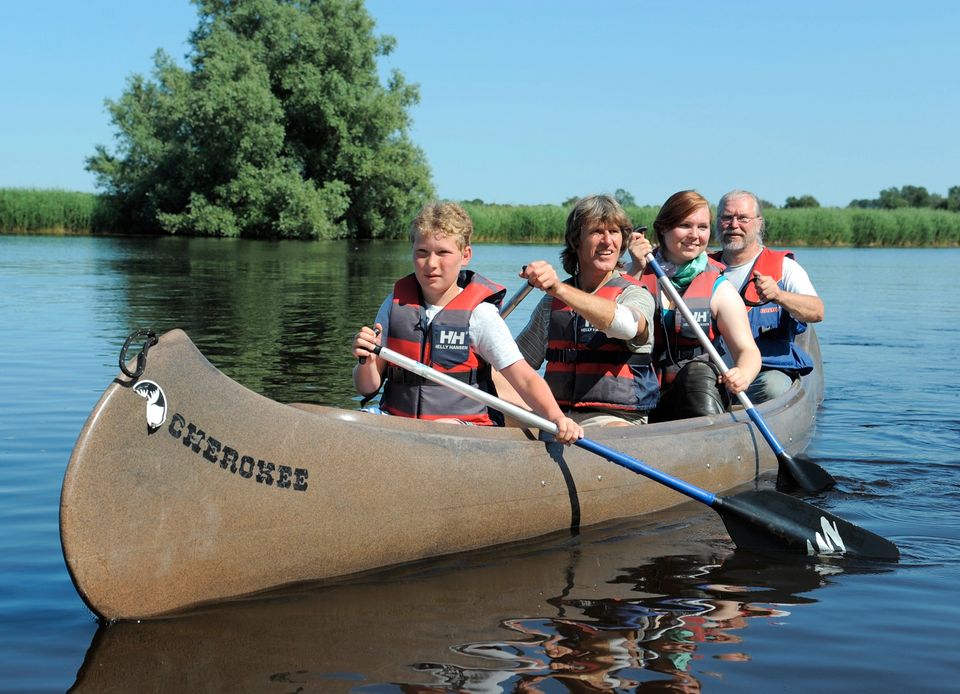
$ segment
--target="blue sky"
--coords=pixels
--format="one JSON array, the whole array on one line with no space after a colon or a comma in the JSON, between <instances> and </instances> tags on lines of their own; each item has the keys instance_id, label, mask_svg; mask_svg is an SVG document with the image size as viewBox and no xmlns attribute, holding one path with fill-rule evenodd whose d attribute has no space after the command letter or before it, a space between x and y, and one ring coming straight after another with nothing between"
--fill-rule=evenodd
<instances>
[{"instance_id":1,"label":"blue sky","mask_svg":"<svg viewBox=\"0 0 960 694\"><path fill-rule=\"evenodd\" d=\"M626 189L642 204L658 204L678 189L695 188L714 201L729 188L748 188L778 205L791 195L813 194L823 205L845 206L852 198L874 198L883 188L913 184L941 194L960 182L960 40L960 4L928 0L907 2L806 0L802 2L582 0L368 0L379 33L394 35L398 47L383 63L421 86L421 103L413 109L412 139L425 150L440 197L517 204L558 203L571 196ZM114 135L103 100L120 96L131 73L149 73L156 48L182 60L197 14L189 0L106 0L29 2L0 0L0 85L0 186L96 190L83 162L97 144L112 145Z\"/></svg>"}]
</instances>

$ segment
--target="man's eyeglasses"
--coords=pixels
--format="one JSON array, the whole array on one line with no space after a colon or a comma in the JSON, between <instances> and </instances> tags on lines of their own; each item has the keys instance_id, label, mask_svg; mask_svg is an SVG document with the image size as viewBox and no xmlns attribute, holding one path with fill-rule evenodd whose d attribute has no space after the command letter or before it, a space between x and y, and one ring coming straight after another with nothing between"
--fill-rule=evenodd
<instances>
[{"instance_id":1,"label":"man's eyeglasses","mask_svg":"<svg viewBox=\"0 0 960 694\"><path fill-rule=\"evenodd\" d=\"M724 215L719 217L719 220L723 226L730 226L736 220L741 227L756 219L761 218L758 216L736 215Z\"/></svg>"}]
</instances>

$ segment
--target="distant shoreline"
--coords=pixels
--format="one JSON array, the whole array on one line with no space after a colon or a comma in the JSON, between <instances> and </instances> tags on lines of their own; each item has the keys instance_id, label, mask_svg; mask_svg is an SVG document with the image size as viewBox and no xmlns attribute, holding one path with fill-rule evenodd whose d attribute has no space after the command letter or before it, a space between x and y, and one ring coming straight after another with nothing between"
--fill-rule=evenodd
<instances>
[{"instance_id":1,"label":"distant shoreline","mask_svg":"<svg viewBox=\"0 0 960 694\"><path fill-rule=\"evenodd\" d=\"M960 212L926 208L877 209L821 207L787 208L770 207L763 210L765 225L764 240L767 245L783 247L960 247ZM153 238L166 235L114 231L118 224L99 195L58 190L0 189L0 235L139 237ZM562 244L568 207L561 205L501 205L465 200L464 205L474 221L474 242L481 243ZM626 211L634 225L651 225L658 211L657 206L627 206ZM350 238L354 241L405 239L407 230L401 227L386 239Z\"/></svg>"},{"instance_id":2,"label":"distant shoreline","mask_svg":"<svg viewBox=\"0 0 960 694\"><path fill-rule=\"evenodd\" d=\"M260 240L270 242L276 241L267 239L244 239L228 237L218 237L164 234L153 235L98 231L81 231L53 228L24 231L0 229L0 236L21 237L98 238L150 239L167 238L217 238L223 240ZM960 241L918 244L895 244L811 243L800 241L793 241L789 243L768 240L767 245L776 248L788 247L803 248L892 248L908 249L913 248L960 248ZM526 245L563 245L563 238L540 240L510 240L475 237L473 245L514 243ZM375 239L360 241L364 243L406 243L401 239ZM322 243L358 243L356 239L323 240ZM316 243L319 241L310 241L292 240L301 243Z\"/></svg>"}]
</instances>

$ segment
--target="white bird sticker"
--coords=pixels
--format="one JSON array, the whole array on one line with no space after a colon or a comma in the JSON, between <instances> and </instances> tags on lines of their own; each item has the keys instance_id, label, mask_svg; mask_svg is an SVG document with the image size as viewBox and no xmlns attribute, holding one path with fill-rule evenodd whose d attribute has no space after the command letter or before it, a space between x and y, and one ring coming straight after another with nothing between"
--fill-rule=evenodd
<instances>
[{"instance_id":1,"label":"white bird sticker","mask_svg":"<svg viewBox=\"0 0 960 694\"><path fill-rule=\"evenodd\" d=\"M821 527L823 534L816 532L815 537L817 546L815 549L809 539L807 541L807 549L809 556L818 553L824 554L844 553L846 548L836 523L832 523L826 518L821 515Z\"/></svg>"},{"instance_id":2,"label":"white bird sticker","mask_svg":"<svg viewBox=\"0 0 960 694\"><path fill-rule=\"evenodd\" d=\"M162 388L154 382L149 380L141 380L132 388L136 393L147 400L146 407L146 417L148 428L151 433L159 428L165 421L167 413L166 398Z\"/></svg>"}]
</instances>

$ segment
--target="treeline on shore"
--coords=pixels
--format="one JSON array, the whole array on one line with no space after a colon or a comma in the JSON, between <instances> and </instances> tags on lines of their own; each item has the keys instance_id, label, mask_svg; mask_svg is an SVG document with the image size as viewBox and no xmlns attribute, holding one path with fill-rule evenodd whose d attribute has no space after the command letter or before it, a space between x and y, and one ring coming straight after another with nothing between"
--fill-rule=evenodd
<instances>
[{"instance_id":1,"label":"treeline on shore","mask_svg":"<svg viewBox=\"0 0 960 694\"><path fill-rule=\"evenodd\" d=\"M764 210L766 243L776 246L960 246L960 213L928 208L875 209L811 207L807 208L768 208ZM113 226L99 195L58 190L0 189L0 234L121 234L120 230ZM559 205L503 205L464 201L464 206L474 220L476 242L562 244L568 207ZM651 226L658 210L656 206L627 206L626 210L634 224ZM405 230L396 235L403 238Z\"/></svg>"}]
</instances>

